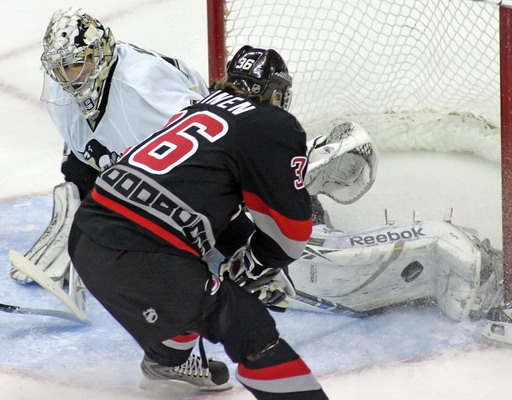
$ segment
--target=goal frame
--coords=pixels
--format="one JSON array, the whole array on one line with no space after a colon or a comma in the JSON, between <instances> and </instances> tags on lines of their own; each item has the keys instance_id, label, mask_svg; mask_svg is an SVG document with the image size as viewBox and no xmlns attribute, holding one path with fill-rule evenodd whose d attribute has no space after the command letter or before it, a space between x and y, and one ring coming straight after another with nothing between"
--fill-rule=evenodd
<instances>
[{"instance_id":1,"label":"goal frame","mask_svg":"<svg viewBox=\"0 0 512 400\"><path fill-rule=\"evenodd\" d=\"M502 240L503 250L505 297L505 301L512 301L512 8L503 6L500 6L500 76L501 120L501 134L502 188L502 222L503 238Z\"/></svg>"},{"instance_id":2,"label":"goal frame","mask_svg":"<svg viewBox=\"0 0 512 400\"><path fill-rule=\"evenodd\" d=\"M506 2L493 1L500 8L499 13L500 64L501 134L502 222L502 238L504 269L505 301L512 301L512 4L502 5ZM209 80L210 84L225 77L227 58L225 17L226 15L226 7L225 0L207 0Z\"/></svg>"}]
</instances>

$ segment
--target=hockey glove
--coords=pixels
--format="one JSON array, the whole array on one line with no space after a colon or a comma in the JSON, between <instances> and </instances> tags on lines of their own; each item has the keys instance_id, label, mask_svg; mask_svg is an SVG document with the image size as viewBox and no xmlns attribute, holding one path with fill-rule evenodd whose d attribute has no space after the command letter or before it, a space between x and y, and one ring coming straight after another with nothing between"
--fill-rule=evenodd
<instances>
[{"instance_id":1,"label":"hockey glove","mask_svg":"<svg viewBox=\"0 0 512 400\"><path fill-rule=\"evenodd\" d=\"M295 292L291 283L282 272L280 268L269 268L262 265L255 259L249 247L242 247L230 258L221 263L219 272L222 279L230 279L250 293L256 295L270 310L284 312L288 304L286 299L286 295L294 295Z\"/></svg>"},{"instance_id":2,"label":"hockey glove","mask_svg":"<svg viewBox=\"0 0 512 400\"><path fill-rule=\"evenodd\" d=\"M371 187L375 179L378 162L378 151L369 134L359 125L353 122L347 122L336 126L328 136L320 136L308 141L308 168L305 180L306 188L311 195L324 194L341 204L351 204L365 194Z\"/></svg>"}]
</instances>

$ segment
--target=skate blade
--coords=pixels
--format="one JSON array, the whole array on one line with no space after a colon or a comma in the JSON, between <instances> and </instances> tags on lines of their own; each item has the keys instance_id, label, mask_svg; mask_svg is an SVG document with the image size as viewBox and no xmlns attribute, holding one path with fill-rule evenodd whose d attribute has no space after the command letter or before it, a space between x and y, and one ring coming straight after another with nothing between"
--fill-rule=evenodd
<instances>
[{"instance_id":1,"label":"skate blade","mask_svg":"<svg viewBox=\"0 0 512 400\"><path fill-rule=\"evenodd\" d=\"M180 388L184 393L187 392L189 393L197 390L204 391L209 391L214 392L221 391L225 391L229 390L233 388L233 384L228 381L224 384L212 386L214 385L197 386L189 382L181 380L175 380L171 379L165 380L153 380L143 377L139 384L140 389L147 390L157 392L165 392L170 389L174 390Z\"/></svg>"}]
</instances>

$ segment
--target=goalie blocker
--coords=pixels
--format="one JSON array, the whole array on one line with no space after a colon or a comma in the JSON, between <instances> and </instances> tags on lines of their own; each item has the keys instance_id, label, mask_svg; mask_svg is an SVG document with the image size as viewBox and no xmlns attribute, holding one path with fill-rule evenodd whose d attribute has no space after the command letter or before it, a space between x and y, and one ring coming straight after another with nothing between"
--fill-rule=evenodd
<instances>
[{"instance_id":1,"label":"goalie blocker","mask_svg":"<svg viewBox=\"0 0 512 400\"><path fill-rule=\"evenodd\" d=\"M419 222L409 225L388 225L368 230L345 233L329 229L323 225L316 226L303 255L289 266L289 272L296 289L331 301L360 312L364 312L419 299L431 298L448 317L457 320L483 317L491 308L499 305L503 298L503 278L502 253L492 248L488 240L480 241L475 234L445 221L433 222Z\"/></svg>"}]
</instances>

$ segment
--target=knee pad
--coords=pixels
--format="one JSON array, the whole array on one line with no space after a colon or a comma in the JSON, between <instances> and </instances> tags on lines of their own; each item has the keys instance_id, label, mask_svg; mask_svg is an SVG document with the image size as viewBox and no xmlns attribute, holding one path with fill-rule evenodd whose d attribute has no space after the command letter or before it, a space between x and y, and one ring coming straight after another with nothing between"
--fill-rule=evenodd
<instances>
[{"instance_id":1,"label":"knee pad","mask_svg":"<svg viewBox=\"0 0 512 400\"><path fill-rule=\"evenodd\" d=\"M248 357L261 351L271 343L276 341L279 336L275 323L268 310L257 297L247 292L229 280L224 280L221 285L218 295L217 304L213 312L206 318L202 334L206 338L215 343L219 342L223 344L227 355L235 362L240 362Z\"/></svg>"}]
</instances>

